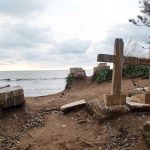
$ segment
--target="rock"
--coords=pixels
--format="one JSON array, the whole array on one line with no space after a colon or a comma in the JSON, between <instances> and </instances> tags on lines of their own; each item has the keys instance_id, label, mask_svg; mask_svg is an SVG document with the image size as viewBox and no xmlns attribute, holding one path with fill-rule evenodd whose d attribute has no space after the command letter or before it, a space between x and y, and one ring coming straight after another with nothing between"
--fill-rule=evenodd
<instances>
[{"instance_id":1,"label":"rock","mask_svg":"<svg viewBox=\"0 0 150 150\"><path fill-rule=\"evenodd\" d=\"M81 68L70 68L70 74L74 74L72 75L76 78L80 78L82 79L86 78L86 75L85 70L84 70Z\"/></svg>"},{"instance_id":2,"label":"rock","mask_svg":"<svg viewBox=\"0 0 150 150\"><path fill-rule=\"evenodd\" d=\"M143 132L143 138L144 140L148 147L149 146L150 148L150 121L148 121L144 123Z\"/></svg>"},{"instance_id":3,"label":"rock","mask_svg":"<svg viewBox=\"0 0 150 150\"><path fill-rule=\"evenodd\" d=\"M64 105L61 107L61 111L66 112L70 111L72 109L76 109L86 105L86 101L84 100L80 100L78 101Z\"/></svg>"},{"instance_id":4,"label":"rock","mask_svg":"<svg viewBox=\"0 0 150 150\"><path fill-rule=\"evenodd\" d=\"M0 89L0 105L2 108L6 108L15 106L22 105L25 101L24 96L24 92L22 87L18 86L13 86L15 87L8 87Z\"/></svg>"},{"instance_id":5,"label":"rock","mask_svg":"<svg viewBox=\"0 0 150 150\"><path fill-rule=\"evenodd\" d=\"M92 100L88 102L87 103L87 110L94 115L97 119L101 121L105 120L112 119L121 115L122 115L126 114L130 112L130 109L125 105L111 106L107 107L103 101L99 101L98 99L93 99L95 100Z\"/></svg>"}]
</instances>

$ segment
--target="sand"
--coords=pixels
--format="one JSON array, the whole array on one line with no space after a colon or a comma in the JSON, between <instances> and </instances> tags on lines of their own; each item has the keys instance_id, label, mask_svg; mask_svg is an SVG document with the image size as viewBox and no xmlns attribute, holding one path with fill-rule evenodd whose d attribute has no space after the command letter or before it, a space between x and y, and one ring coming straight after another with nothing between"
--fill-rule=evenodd
<instances>
[{"instance_id":1,"label":"sand","mask_svg":"<svg viewBox=\"0 0 150 150\"><path fill-rule=\"evenodd\" d=\"M92 82L88 79L85 81L78 81L74 82L72 88L56 94L46 96L38 97L26 97L26 102L23 107L13 108L5 110L1 116L0 121L0 137L5 137L6 139L2 141L4 145L0 149L8 149L7 142L12 144L12 149L37 150L107 150L117 150L121 149L142 150L147 150L147 149L142 138L141 130L143 126L144 122L150 119L150 113L148 112L145 113L141 112L134 112L124 116L111 120L101 123L90 114L89 114L85 108L79 110L75 110L67 114L63 114L60 110L61 106L70 102L75 102L73 101L84 99L87 101L97 98L102 98L103 94L110 93L111 89L111 82L106 82L99 84ZM122 80L122 92L126 94L135 88L132 84L131 80ZM140 84L144 86L148 86L148 80L140 80Z\"/></svg>"}]
</instances>

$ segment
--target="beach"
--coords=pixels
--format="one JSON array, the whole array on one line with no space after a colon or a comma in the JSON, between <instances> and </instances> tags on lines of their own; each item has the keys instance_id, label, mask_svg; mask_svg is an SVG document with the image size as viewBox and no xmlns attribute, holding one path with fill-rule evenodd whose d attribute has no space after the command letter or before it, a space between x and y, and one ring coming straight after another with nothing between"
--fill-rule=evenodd
<instances>
[{"instance_id":1,"label":"beach","mask_svg":"<svg viewBox=\"0 0 150 150\"><path fill-rule=\"evenodd\" d=\"M72 88L58 93L46 96L34 97L26 97L26 102L24 106L20 108L12 108L4 111L1 117L0 130L1 128L0 137L7 134L6 138L6 142L2 148L5 148L9 146L10 143L14 149L43 150L93 150L109 150L114 149L110 147L114 147L117 150L122 147L127 148L134 150L147 150L147 149L142 139L141 128L144 122L149 119L149 113L135 112L129 114L118 118L101 123L96 119L84 108L79 110L75 110L67 114L63 114L60 110L60 107L65 104L79 100L84 99L87 101L98 98L101 99L104 93L110 93L111 89L111 82L105 82L98 84L93 82L89 79L74 82ZM122 92L126 94L131 90L135 88L130 80L128 79L122 81ZM140 82L143 86L147 86L149 80L140 80ZM118 140L121 143L117 143ZM116 143L114 145L111 143Z\"/></svg>"}]
</instances>

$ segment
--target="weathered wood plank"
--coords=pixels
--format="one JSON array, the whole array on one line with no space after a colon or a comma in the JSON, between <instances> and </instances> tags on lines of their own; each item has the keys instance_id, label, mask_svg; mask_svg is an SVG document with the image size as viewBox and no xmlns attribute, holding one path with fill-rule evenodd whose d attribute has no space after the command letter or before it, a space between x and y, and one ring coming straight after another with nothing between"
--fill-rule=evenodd
<instances>
[{"instance_id":1,"label":"weathered wood plank","mask_svg":"<svg viewBox=\"0 0 150 150\"><path fill-rule=\"evenodd\" d=\"M135 57L124 57L124 64L128 64L139 65L150 65L150 59L141 58Z\"/></svg>"},{"instance_id":2,"label":"weathered wood plank","mask_svg":"<svg viewBox=\"0 0 150 150\"><path fill-rule=\"evenodd\" d=\"M85 105L86 103L86 101L84 100L80 100L78 101L64 105L61 107L61 111L66 112L72 109L78 108Z\"/></svg>"},{"instance_id":3,"label":"weathered wood plank","mask_svg":"<svg viewBox=\"0 0 150 150\"><path fill-rule=\"evenodd\" d=\"M97 61L100 62L109 62L113 63L115 59L115 56L114 55L100 54L97 56Z\"/></svg>"}]
</instances>

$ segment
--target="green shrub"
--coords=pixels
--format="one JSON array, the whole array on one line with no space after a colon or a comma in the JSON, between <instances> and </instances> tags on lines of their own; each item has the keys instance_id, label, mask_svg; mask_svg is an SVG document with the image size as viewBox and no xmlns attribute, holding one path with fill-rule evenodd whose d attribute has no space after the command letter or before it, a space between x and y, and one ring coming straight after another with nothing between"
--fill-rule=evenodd
<instances>
[{"instance_id":1,"label":"green shrub","mask_svg":"<svg viewBox=\"0 0 150 150\"><path fill-rule=\"evenodd\" d=\"M72 84L72 83L75 78L73 74L67 74L69 75L65 78L66 80L66 87L64 88L71 88Z\"/></svg>"},{"instance_id":2,"label":"green shrub","mask_svg":"<svg viewBox=\"0 0 150 150\"><path fill-rule=\"evenodd\" d=\"M108 68L104 68L100 70L96 73L94 74L96 75L93 75L92 79L96 81L98 83L105 81L108 81L112 79L112 70Z\"/></svg>"},{"instance_id":3,"label":"green shrub","mask_svg":"<svg viewBox=\"0 0 150 150\"><path fill-rule=\"evenodd\" d=\"M123 71L123 77L128 78L149 78L149 66L137 65L126 65L128 66L124 66Z\"/></svg>"}]
</instances>

